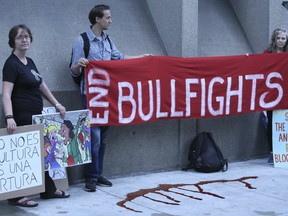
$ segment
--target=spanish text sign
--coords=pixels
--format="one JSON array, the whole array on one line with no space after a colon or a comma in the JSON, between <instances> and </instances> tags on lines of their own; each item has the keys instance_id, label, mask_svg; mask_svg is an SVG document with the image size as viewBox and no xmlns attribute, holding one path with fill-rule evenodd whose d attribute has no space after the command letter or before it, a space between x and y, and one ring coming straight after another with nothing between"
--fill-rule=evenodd
<instances>
[{"instance_id":1,"label":"spanish text sign","mask_svg":"<svg viewBox=\"0 0 288 216\"><path fill-rule=\"evenodd\" d=\"M273 111L273 123L272 127L273 135L273 152L274 166L277 167L288 167L288 110L275 110L277 111Z\"/></svg>"},{"instance_id":2,"label":"spanish text sign","mask_svg":"<svg viewBox=\"0 0 288 216\"><path fill-rule=\"evenodd\" d=\"M86 80L87 104L91 112L90 120L92 125L119 125L136 124L166 119L193 118L208 118L233 115L266 110L288 109L288 87L287 83L288 77L288 53L278 53L276 54L256 54L250 55L188 58L155 56L133 59L109 61L89 61L89 65L85 68Z\"/></svg>"},{"instance_id":3,"label":"spanish text sign","mask_svg":"<svg viewBox=\"0 0 288 216\"><path fill-rule=\"evenodd\" d=\"M18 127L13 134L8 134L6 129L0 129L0 200L39 193L45 191L43 151L43 125L37 124L38 125L33 125Z\"/></svg>"}]
</instances>

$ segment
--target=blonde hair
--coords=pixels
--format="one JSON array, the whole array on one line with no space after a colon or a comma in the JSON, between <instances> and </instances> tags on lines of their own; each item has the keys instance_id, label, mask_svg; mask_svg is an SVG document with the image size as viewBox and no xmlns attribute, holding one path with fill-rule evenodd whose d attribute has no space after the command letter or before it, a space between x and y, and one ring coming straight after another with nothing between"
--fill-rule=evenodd
<instances>
[{"instance_id":1,"label":"blonde hair","mask_svg":"<svg viewBox=\"0 0 288 216\"><path fill-rule=\"evenodd\" d=\"M273 32L271 37L270 44L269 44L267 49L269 53L273 53L277 51L277 47L276 43L277 37L280 33L284 33L286 36L286 41L287 39L285 46L283 48L283 52L287 52L288 50L288 33L286 29L282 28L276 28Z\"/></svg>"},{"instance_id":2,"label":"blonde hair","mask_svg":"<svg viewBox=\"0 0 288 216\"><path fill-rule=\"evenodd\" d=\"M54 125L50 125L46 130L46 134L49 138L49 134L52 132L50 131L57 131L57 127Z\"/></svg>"}]
</instances>

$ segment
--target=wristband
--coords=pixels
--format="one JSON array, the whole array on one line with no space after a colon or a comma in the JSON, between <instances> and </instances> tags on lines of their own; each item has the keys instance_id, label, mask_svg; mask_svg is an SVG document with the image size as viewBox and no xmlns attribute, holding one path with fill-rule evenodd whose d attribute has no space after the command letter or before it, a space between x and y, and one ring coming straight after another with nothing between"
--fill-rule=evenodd
<instances>
[{"instance_id":1,"label":"wristband","mask_svg":"<svg viewBox=\"0 0 288 216\"><path fill-rule=\"evenodd\" d=\"M55 103L55 107L61 106L61 103L57 103L56 105Z\"/></svg>"},{"instance_id":2,"label":"wristband","mask_svg":"<svg viewBox=\"0 0 288 216\"><path fill-rule=\"evenodd\" d=\"M10 119L15 117L12 115L6 115L5 118L5 122L7 125L7 119Z\"/></svg>"},{"instance_id":3,"label":"wristband","mask_svg":"<svg viewBox=\"0 0 288 216\"><path fill-rule=\"evenodd\" d=\"M6 115L5 118L5 120L12 118L14 118L14 116L12 115Z\"/></svg>"}]
</instances>

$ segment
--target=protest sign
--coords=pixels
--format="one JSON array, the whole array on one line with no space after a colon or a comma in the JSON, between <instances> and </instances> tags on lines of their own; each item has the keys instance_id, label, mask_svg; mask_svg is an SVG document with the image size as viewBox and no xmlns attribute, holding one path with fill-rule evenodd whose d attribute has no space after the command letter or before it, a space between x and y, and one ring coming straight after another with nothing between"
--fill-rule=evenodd
<instances>
[{"instance_id":1,"label":"protest sign","mask_svg":"<svg viewBox=\"0 0 288 216\"><path fill-rule=\"evenodd\" d=\"M58 167L60 168L49 169L49 176L53 179L55 184L57 188L62 190L65 191L69 189L69 184L67 176L67 172L65 167ZM55 107L43 107L42 114L54 114L57 112Z\"/></svg>"},{"instance_id":2,"label":"protest sign","mask_svg":"<svg viewBox=\"0 0 288 216\"><path fill-rule=\"evenodd\" d=\"M52 113L37 115L33 115L32 120L33 124L40 124L40 123L44 125L44 162L46 170L64 167L79 165L91 162L91 140L90 131L89 110L78 110L76 111L67 111L65 115L65 119L61 118L59 113Z\"/></svg>"},{"instance_id":3,"label":"protest sign","mask_svg":"<svg viewBox=\"0 0 288 216\"><path fill-rule=\"evenodd\" d=\"M0 200L39 193L45 191L44 180L44 172L43 147L43 125L36 124L38 125L33 125L17 127L16 131L12 134L8 134L6 129L0 129Z\"/></svg>"},{"instance_id":4,"label":"protest sign","mask_svg":"<svg viewBox=\"0 0 288 216\"><path fill-rule=\"evenodd\" d=\"M287 168L288 166L288 110L284 109L286 110L277 110L273 111L272 129L273 143L273 152L274 166L277 167Z\"/></svg>"},{"instance_id":5,"label":"protest sign","mask_svg":"<svg viewBox=\"0 0 288 216\"><path fill-rule=\"evenodd\" d=\"M167 119L192 118L207 118L236 115L246 113L288 108L288 86L286 82L288 78L288 53L277 53L273 54L261 54L230 56L202 57L185 58L177 57L155 56L133 59L110 61L90 61L85 70L87 97L87 106L91 112L90 120L92 125L120 125L137 124Z\"/></svg>"}]
</instances>

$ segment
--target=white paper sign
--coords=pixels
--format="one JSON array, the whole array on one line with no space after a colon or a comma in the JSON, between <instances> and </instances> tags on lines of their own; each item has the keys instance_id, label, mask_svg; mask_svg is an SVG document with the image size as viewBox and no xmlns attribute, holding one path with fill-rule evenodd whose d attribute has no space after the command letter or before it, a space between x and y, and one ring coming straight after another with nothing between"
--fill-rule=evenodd
<instances>
[{"instance_id":1,"label":"white paper sign","mask_svg":"<svg viewBox=\"0 0 288 216\"><path fill-rule=\"evenodd\" d=\"M17 131L9 136L6 129L1 129L0 132L3 135L0 135L0 200L3 198L5 193L15 192L15 197L22 195L21 191L24 191L24 194L32 194L36 192L43 192L44 178L43 147L43 125L33 125L29 126L17 127ZM37 187L40 186L40 189L36 189L36 191L26 191L24 190ZM8 197L13 197L13 195Z\"/></svg>"},{"instance_id":2,"label":"white paper sign","mask_svg":"<svg viewBox=\"0 0 288 216\"><path fill-rule=\"evenodd\" d=\"M288 110L277 110L273 111L272 131L273 137L273 152L274 166L277 167L287 168L288 166Z\"/></svg>"}]
</instances>

